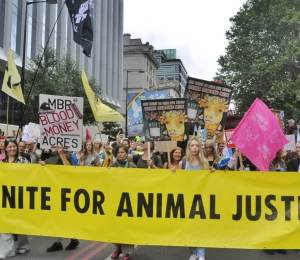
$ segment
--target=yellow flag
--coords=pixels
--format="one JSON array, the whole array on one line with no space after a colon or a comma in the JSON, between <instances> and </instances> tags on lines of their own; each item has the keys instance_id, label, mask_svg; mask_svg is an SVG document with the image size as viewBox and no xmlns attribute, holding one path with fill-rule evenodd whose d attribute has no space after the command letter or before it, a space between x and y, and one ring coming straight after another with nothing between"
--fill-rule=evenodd
<instances>
[{"instance_id":1,"label":"yellow flag","mask_svg":"<svg viewBox=\"0 0 300 260\"><path fill-rule=\"evenodd\" d=\"M94 92L90 86L85 72L83 71L82 70L81 77L83 84L84 89L86 94L93 113L96 122L117 122L124 121L124 117L117 111L102 103L100 99Z\"/></svg>"},{"instance_id":2,"label":"yellow flag","mask_svg":"<svg viewBox=\"0 0 300 260\"><path fill-rule=\"evenodd\" d=\"M11 97L15 99L20 102L25 104L24 97L22 92L21 83L21 78L15 64L14 58L12 50L8 49L8 62L7 67L5 71L2 88L2 91Z\"/></svg>"}]
</instances>

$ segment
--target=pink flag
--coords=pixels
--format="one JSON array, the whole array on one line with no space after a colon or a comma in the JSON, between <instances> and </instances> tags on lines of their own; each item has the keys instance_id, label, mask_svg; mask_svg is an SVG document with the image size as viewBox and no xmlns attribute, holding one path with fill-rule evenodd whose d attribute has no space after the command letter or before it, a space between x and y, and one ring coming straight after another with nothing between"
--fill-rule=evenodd
<instances>
[{"instance_id":1,"label":"pink flag","mask_svg":"<svg viewBox=\"0 0 300 260\"><path fill-rule=\"evenodd\" d=\"M273 112L260 99L256 98L256 99L244 116L238 126L236 127L232 137L232 141L237 147L259 170L268 171L270 164L275 157L277 152L288 142Z\"/></svg>"}]
</instances>

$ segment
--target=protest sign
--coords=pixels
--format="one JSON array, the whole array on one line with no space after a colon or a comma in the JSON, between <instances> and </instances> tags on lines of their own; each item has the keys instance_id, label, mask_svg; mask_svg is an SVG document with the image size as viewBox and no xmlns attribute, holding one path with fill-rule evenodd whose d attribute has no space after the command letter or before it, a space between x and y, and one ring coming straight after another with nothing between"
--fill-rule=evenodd
<instances>
[{"instance_id":1,"label":"protest sign","mask_svg":"<svg viewBox=\"0 0 300 260\"><path fill-rule=\"evenodd\" d=\"M164 152L169 153L174 149L177 147L177 142L175 141L157 141L159 142L155 142L155 150L163 153Z\"/></svg>"},{"instance_id":2,"label":"protest sign","mask_svg":"<svg viewBox=\"0 0 300 260\"><path fill-rule=\"evenodd\" d=\"M69 151L80 151L82 144L82 136L83 114L83 97L69 97L63 96L45 95L41 94L39 97L39 121L41 130L41 134L40 143L42 149L52 149L57 146L61 146L65 149Z\"/></svg>"},{"instance_id":3,"label":"protest sign","mask_svg":"<svg viewBox=\"0 0 300 260\"><path fill-rule=\"evenodd\" d=\"M142 100L142 107L144 123L145 134L146 140L161 140L182 141L184 140L185 130L186 105L185 99L172 99L150 100Z\"/></svg>"},{"instance_id":4,"label":"protest sign","mask_svg":"<svg viewBox=\"0 0 300 260\"><path fill-rule=\"evenodd\" d=\"M4 164L0 165L1 186L0 191L0 232L5 233L74 238L113 243L148 245L261 249L299 249L300 199L299 193L300 175L293 173L273 173L263 174L259 172L230 172L187 171L179 170L174 173L169 170L116 168L82 167L48 165L44 166L32 164Z\"/></svg>"},{"instance_id":5,"label":"protest sign","mask_svg":"<svg viewBox=\"0 0 300 260\"><path fill-rule=\"evenodd\" d=\"M95 140L100 141L101 141L102 144L107 144L109 140L109 136L105 134L97 133L96 133L93 139L95 142Z\"/></svg>"},{"instance_id":6,"label":"protest sign","mask_svg":"<svg viewBox=\"0 0 300 260\"><path fill-rule=\"evenodd\" d=\"M185 92L185 97L187 100L187 115L190 122L201 126L207 128L207 138L212 139L216 131L222 131L224 128L226 119L226 115L231 96L232 88L224 85L213 82L198 79L194 78L189 78Z\"/></svg>"},{"instance_id":7,"label":"protest sign","mask_svg":"<svg viewBox=\"0 0 300 260\"><path fill-rule=\"evenodd\" d=\"M234 129L229 129L225 130L225 137L227 145L227 147L231 148L235 148L235 146L232 141L231 139L234 131Z\"/></svg>"},{"instance_id":8,"label":"protest sign","mask_svg":"<svg viewBox=\"0 0 300 260\"><path fill-rule=\"evenodd\" d=\"M127 97L128 103L127 109L128 131L128 137L139 136L144 136L144 131L143 116L142 111L141 100L151 100L164 99L171 98L171 95L169 90L157 90L153 91L144 91L137 93L129 93Z\"/></svg>"},{"instance_id":9,"label":"protest sign","mask_svg":"<svg viewBox=\"0 0 300 260\"><path fill-rule=\"evenodd\" d=\"M284 150L287 151L295 151L296 149L296 144L295 135L285 135L285 136L288 141L288 143L284 146Z\"/></svg>"}]
</instances>

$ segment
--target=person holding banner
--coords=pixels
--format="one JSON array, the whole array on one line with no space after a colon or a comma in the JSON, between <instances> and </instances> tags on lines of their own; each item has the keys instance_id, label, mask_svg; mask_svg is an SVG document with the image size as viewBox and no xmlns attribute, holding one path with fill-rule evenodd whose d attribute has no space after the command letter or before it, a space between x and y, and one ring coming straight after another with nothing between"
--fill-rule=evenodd
<instances>
[{"instance_id":1,"label":"person holding banner","mask_svg":"<svg viewBox=\"0 0 300 260\"><path fill-rule=\"evenodd\" d=\"M284 171L286 171L286 167L285 162L283 158L283 151L281 150L277 152L276 156L271 163L270 167L270 171L286 172Z\"/></svg>"},{"instance_id":2,"label":"person holding banner","mask_svg":"<svg viewBox=\"0 0 300 260\"><path fill-rule=\"evenodd\" d=\"M197 139L196 137L192 137L189 141L187 145L186 158L181 161L180 166L181 169L190 170L206 170L210 169L209 163L205 157L203 152L201 140ZM192 253L189 259L190 260L205 260L205 249L201 248L191 248Z\"/></svg>"},{"instance_id":3,"label":"person holding banner","mask_svg":"<svg viewBox=\"0 0 300 260\"><path fill-rule=\"evenodd\" d=\"M4 160L5 158L5 138L1 136L0 139L0 162Z\"/></svg>"},{"instance_id":4,"label":"person holding banner","mask_svg":"<svg viewBox=\"0 0 300 260\"><path fill-rule=\"evenodd\" d=\"M18 156L20 160L25 161L23 162L31 163L31 159L28 153L24 152L26 151L26 146L24 142L23 141L19 141L18 146L18 155L20 156Z\"/></svg>"},{"instance_id":5,"label":"person holding banner","mask_svg":"<svg viewBox=\"0 0 300 260\"><path fill-rule=\"evenodd\" d=\"M300 172L300 142L297 142L296 147L297 153L297 157L293 159L290 160L287 165L287 171L292 172Z\"/></svg>"},{"instance_id":6,"label":"person holding banner","mask_svg":"<svg viewBox=\"0 0 300 260\"><path fill-rule=\"evenodd\" d=\"M13 256L16 254L14 253L20 254L24 254L28 252L29 252L30 248L28 237L25 235L14 235L17 239L17 243L15 246L13 235L9 234L1 234L0 245L1 243L0 248L6 250L6 253L0 252L0 258L4 258L9 256ZM18 145L16 141L11 139L12 140L7 140L5 143L5 150L6 156L4 160L2 161L5 163L30 163L26 160L22 160L19 158L18 151Z\"/></svg>"},{"instance_id":7,"label":"person holding banner","mask_svg":"<svg viewBox=\"0 0 300 260\"><path fill-rule=\"evenodd\" d=\"M159 168L163 168L163 164L161 159L160 156L154 153L154 142L145 142L143 145L143 152L142 156L137 156L137 157L133 159L133 161L137 161L136 166L137 164L137 168L152 168L156 169Z\"/></svg>"},{"instance_id":8,"label":"person holding banner","mask_svg":"<svg viewBox=\"0 0 300 260\"><path fill-rule=\"evenodd\" d=\"M93 144L94 146L94 150L95 154L99 157L100 165L102 165L106 157L105 154L104 150L102 149L102 145L101 140L97 139L95 139Z\"/></svg>"},{"instance_id":9,"label":"person holding banner","mask_svg":"<svg viewBox=\"0 0 300 260\"><path fill-rule=\"evenodd\" d=\"M84 146L82 155L80 159L80 165L83 166L100 166L100 160L99 155L97 155L94 151L93 145L91 141L89 139L85 144Z\"/></svg>"},{"instance_id":10,"label":"person holding banner","mask_svg":"<svg viewBox=\"0 0 300 260\"><path fill-rule=\"evenodd\" d=\"M112 148L109 144L105 144L104 147L105 155L105 159L103 163L102 162L102 167L110 167L112 165L113 161Z\"/></svg>"},{"instance_id":11,"label":"person holding banner","mask_svg":"<svg viewBox=\"0 0 300 260\"><path fill-rule=\"evenodd\" d=\"M172 150L171 149L170 156L170 163L168 162L165 163L164 166L165 169L172 169L170 170L174 171L178 169L181 169L180 163L183 157L183 152L182 148L178 147L177 147Z\"/></svg>"},{"instance_id":12,"label":"person holding banner","mask_svg":"<svg viewBox=\"0 0 300 260\"><path fill-rule=\"evenodd\" d=\"M58 165L76 165L80 162L79 161L73 157L74 153L71 153L69 157L67 153L62 146L57 146L55 152L49 151L43 151L40 162L41 165L51 164ZM63 250L62 238L57 238L46 250L47 253L55 252ZM70 239L69 243L65 248L66 251L70 251L75 249L78 248L78 247L80 243L78 239ZM76 157L76 153L75 152L75 157Z\"/></svg>"},{"instance_id":13,"label":"person holding banner","mask_svg":"<svg viewBox=\"0 0 300 260\"><path fill-rule=\"evenodd\" d=\"M136 168L136 165L132 162L128 160L128 147L121 144L117 146L114 150L114 156L116 157L116 161L112 164L112 167L131 168ZM113 259L118 259L121 255L122 253L122 260L128 260L130 259L130 255L132 254L134 249L134 245L116 244L115 243L115 248L111 255L112 260Z\"/></svg>"},{"instance_id":14,"label":"person holding banner","mask_svg":"<svg viewBox=\"0 0 300 260\"><path fill-rule=\"evenodd\" d=\"M205 145L205 149L204 154L211 168L212 167L217 168L217 165L220 159L220 157L217 152L216 149L215 143L211 140L206 140Z\"/></svg>"}]
</instances>

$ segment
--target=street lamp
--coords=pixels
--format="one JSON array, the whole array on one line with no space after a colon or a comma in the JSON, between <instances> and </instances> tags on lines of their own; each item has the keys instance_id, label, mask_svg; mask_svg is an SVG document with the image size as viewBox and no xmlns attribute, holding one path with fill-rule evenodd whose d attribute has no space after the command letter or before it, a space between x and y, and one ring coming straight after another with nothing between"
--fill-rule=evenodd
<instances>
[{"instance_id":1,"label":"street lamp","mask_svg":"<svg viewBox=\"0 0 300 260\"><path fill-rule=\"evenodd\" d=\"M126 88L125 91L126 95L125 114L125 136L128 137L128 85L129 73L145 73L145 71L144 70L134 69L129 69L131 70L126 70Z\"/></svg>"}]
</instances>

